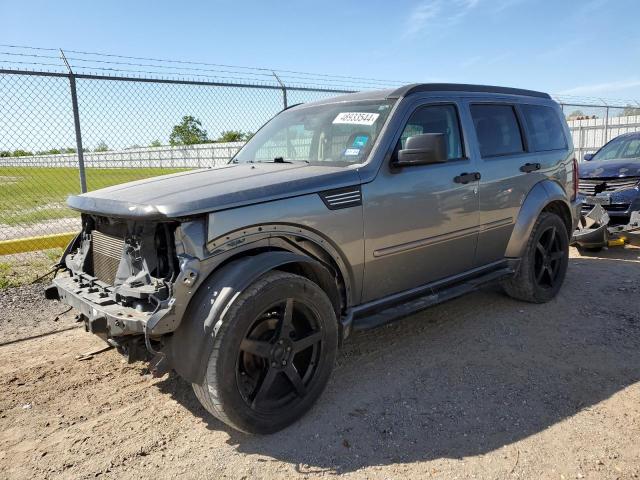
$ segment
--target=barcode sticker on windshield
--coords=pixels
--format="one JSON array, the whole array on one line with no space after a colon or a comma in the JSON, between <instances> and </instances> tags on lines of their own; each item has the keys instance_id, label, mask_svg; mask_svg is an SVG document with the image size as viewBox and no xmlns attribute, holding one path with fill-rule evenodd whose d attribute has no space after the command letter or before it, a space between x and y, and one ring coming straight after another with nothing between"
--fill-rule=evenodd
<instances>
[{"instance_id":1,"label":"barcode sticker on windshield","mask_svg":"<svg viewBox=\"0 0 640 480\"><path fill-rule=\"evenodd\" d=\"M379 113L355 112L340 112L337 116L332 123L335 124L345 124L364 125L369 126L373 125L379 116Z\"/></svg>"}]
</instances>

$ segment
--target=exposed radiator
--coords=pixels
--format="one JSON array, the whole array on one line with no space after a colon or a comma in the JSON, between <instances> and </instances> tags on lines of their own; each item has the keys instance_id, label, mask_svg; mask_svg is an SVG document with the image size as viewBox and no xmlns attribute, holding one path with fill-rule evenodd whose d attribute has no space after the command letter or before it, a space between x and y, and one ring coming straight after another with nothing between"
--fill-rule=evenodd
<instances>
[{"instance_id":1,"label":"exposed radiator","mask_svg":"<svg viewBox=\"0 0 640 480\"><path fill-rule=\"evenodd\" d=\"M97 279L110 285L114 284L117 272L124 248L124 239L104 234L94 230L92 233L92 246L93 274Z\"/></svg>"}]
</instances>

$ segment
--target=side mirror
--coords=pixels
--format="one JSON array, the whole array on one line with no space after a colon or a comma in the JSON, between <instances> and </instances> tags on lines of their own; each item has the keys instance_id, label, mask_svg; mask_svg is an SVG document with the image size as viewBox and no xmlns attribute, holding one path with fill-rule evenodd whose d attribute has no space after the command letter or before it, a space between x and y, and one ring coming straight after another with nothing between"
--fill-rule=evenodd
<instances>
[{"instance_id":1,"label":"side mirror","mask_svg":"<svg viewBox=\"0 0 640 480\"><path fill-rule=\"evenodd\" d=\"M594 156L594 154L588 153L584 155L583 158L584 161L591 161Z\"/></svg>"},{"instance_id":2,"label":"side mirror","mask_svg":"<svg viewBox=\"0 0 640 480\"><path fill-rule=\"evenodd\" d=\"M400 167L447 162L447 148L445 140L445 135L441 133L426 133L409 137L406 141L405 148L398 151L397 158L393 165Z\"/></svg>"}]
</instances>

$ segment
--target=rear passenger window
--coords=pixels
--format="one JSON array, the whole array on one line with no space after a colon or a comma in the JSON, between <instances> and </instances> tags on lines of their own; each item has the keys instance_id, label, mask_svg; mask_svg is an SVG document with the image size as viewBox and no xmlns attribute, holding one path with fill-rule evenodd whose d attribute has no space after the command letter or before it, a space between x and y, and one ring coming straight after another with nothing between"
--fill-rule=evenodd
<instances>
[{"instance_id":1,"label":"rear passenger window","mask_svg":"<svg viewBox=\"0 0 640 480\"><path fill-rule=\"evenodd\" d=\"M557 113L550 107L534 105L522 105L521 108L529 137L530 150L536 152L553 150L566 149L567 145L562 126Z\"/></svg>"},{"instance_id":2,"label":"rear passenger window","mask_svg":"<svg viewBox=\"0 0 640 480\"><path fill-rule=\"evenodd\" d=\"M418 108L411 116L404 129L400 139L400 148L404 148L406 141L409 137L425 133L441 133L445 135L445 140L447 147L447 159L458 159L463 157L460 129L457 111L455 105L432 105Z\"/></svg>"},{"instance_id":3,"label":"rear passenger window","mask_svg":"<svg viewBox=\"0 0 640 480\"><path fill-rule=\"evenodd\" d=\"M524 151L522 139L519 126L513 106L507 105L488 105L477 104L470 107L470 108L480 148L481 156L488 157L521 153Z\"/></svg>"}]
</instances>

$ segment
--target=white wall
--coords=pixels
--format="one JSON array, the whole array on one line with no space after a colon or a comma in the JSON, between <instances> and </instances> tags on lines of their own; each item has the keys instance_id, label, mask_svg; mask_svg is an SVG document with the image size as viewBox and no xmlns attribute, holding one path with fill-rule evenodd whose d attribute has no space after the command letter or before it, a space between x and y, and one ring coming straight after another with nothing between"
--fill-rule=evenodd
<instances>
[{"instance_id":1,"label":"white wall","mask_svg":"<svg viewBox=\"0 0 640 480\"><path fill-rule=\"evenodd\" d=\"M202 168L223 165L235 154L244 143L240 142L205 144L173 147L169 146L128 149L119 151L97 152L84 153L85 168ZM78 167L78 159L76 154L58 154L56 155L41 155L33 156L0 158L0 166L23 167Z\"/></svg>"}]
</instances>

